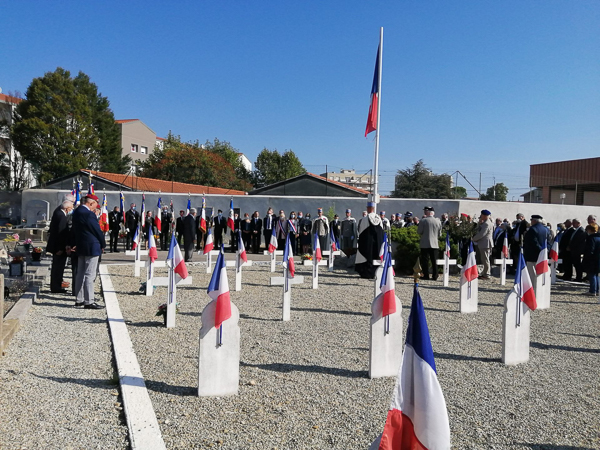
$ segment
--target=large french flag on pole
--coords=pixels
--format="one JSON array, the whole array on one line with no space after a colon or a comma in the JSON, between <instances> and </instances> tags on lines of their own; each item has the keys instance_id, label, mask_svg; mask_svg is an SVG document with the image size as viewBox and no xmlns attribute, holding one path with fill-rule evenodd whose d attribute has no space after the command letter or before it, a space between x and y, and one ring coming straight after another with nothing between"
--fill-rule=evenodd
<instances>
[{"instance_id":1,"label":"large french flag on pole","mask_svg":"<svg viewBox=\"0 0 600 450\"><path fill-rule=\"evenodd\" d=\"M273 227L271 236L268 248L268 252L271 253L272 253L277 249L278 245L278 244L276 236L276 229L277 228Z\"/></svg>"},{"instance_id":2,"label":"large french flag on pole","mask_svg":"<svg viewBox=\"0 0 600 450\"><path fill-rule=\"evenodd\" d=\"M124 195L121 191L120 193L120 210L123 217L123 222L125 225L126 221L126 213L124 205L125 201L124 199Z\"/></svg>"},{"instance_id":3,"label":"large french flag on pole","mask_svg":"<svg viewBox=\"0 0 600 450\"><path fill-rule=\"evenodd\" d=\"M539 253L537 261L535 266L535 270L537 275L540 275L549 271L548 258L548 253L547 246L544 246Z\"/></svg>"},{"instance_id":4,"label":"large french flag on pole","mask_svg":"<svg viewBox=\"0 0 600 450\"><path fill-rule=\"evenodd\" d=\"M174 233L173 232L167 259L167 261L170 261L175 273L177 274L183 279L187 278L188 274L187 268L184 261L181 251L179 247Z\"/></svg>"},{"instance_id":5,"label":"large french flag on pole","mask_svg":"<svg viewBox=\"0 0 600 450\"><path fill-rule=\"evenodd\" d=\"M209 229L208 232L206 242L204 246L203 253L203 254L207 254L208 253L214 248L213 239L212 229Z\"/></svg>"},{"instance_id":6,"label":"large french flag on pole","mask_svg":"<svg viewBox=\"0 0 600 450\"><path fill-rule=\"evenodd\" d=\"M234 230L234 225L235 227L234 220L234 213L233 200L231 197L230 204L229 215L227 221L227 225L233 232Z\"/></svg>"},{"instance_id":7,"label":"large french flag on pole","mask_svg":"<svg viewBox=\"0 0 600 450\"><path fill-rule=\"evenodd\" d=\"M515 279L515 288L517 289L517 293L520 298L533 312L537 307L537 303L533 286L529 274L523 254L520 253Z\"/></svg>"},{"instance_id":8,"label":"large french flag on pole","mask_svg":"<svg viewBox=\"0 0 600 450\"><path fill-rule=\"evenodd\" d=\"M472 242L470 242L466 262L463 267L463 272L467 281L471 282L478 277L478 271L476 263L476 259L474 250Z\"/></svg>"},{"instance_id":9,"label":"large french flag on pole","mask_svg":"<svg viewBox=\"0 0 600 450\"><path fill-rule=\"evenodd\" d=\"M215 314L215 328L219 328L223 322L231 317L231 309L230 294L227 275L226 271L226 267L223 248L218 257L209 285L207 291L210 298L214 301L216 301Z\"/></svg>"},{"instance_id":10,"label":"large french flag on pole","mask_svg":"<svg viewBox=\"0 0 600 450\"><path fill-rule=\"evenodd\" d=\"M396 312L395 288L394 271L392 265L392 257L390 252L387 252L385 258L380 286L381 290L381 295L383 295L382 314L382 318Z\"/></svg>"},{"instance_id":11,"label":"large french flag on pole","mask_svg":"<svg viewBox=\"0 0 600 450\"><path fill-rule=\"evenodd\" d=\"M293 278L295 274L295 268L293 256L293 252L291 247L291 243L289 237L289 233L286 238L286 242L285 249L283 257L283 262L284 266L288 269L288 273L291 278Z\"/></svg>"},{"instance_id":12,"label":"large french flag on pole","mask_svg":"<svg viewBox=\"0 0 600 450\"><path fill-rule=\"evenodd\" d=\"M416 450L425 449L433 450L450 449L450 430L447 409L442 390L437 378L435 362L423 305L417 286L415 285L402 362L387 418L378 449L383 450L412 449Z\"/></svg>"},{"instance_id":13,"label":"large french flag on pole","mask_svg":"<svg viewBox=\"0 0 600 450\"><path fill-rule=\"evenodd\" d=\"M562 237L562 233L557 235L552 245L551 249L549 253L549 258L556 262L558 261L559 253L559 246L560 240Z\"/></svg>"},{"instance_id":14,"label":"large french flag on pole","mask_svg":"<svg viewBox=\"0 0 600 450\"><path fill-rule=\"evenodd\" d=\"M155 239L151 229L148 234L149 234L148 243L148 253L149 259L153 262L158 258L157 249Z\"/></svg>"},{"instance_id":15,"label":"large french flag on pole","mask_svg":"<svg viewBox=\"0 0 600 450\"><path fill-rule=\"evenodd\" d=\"M322 257L321 247L320 246L320 242L317 234L314 235L313 244L313 257L316 259L317 263L321 261Z\"/></svg>"},{"instance_id":16,"label":"large french flag on pole","mask_svg":"<svg viewBox=\"0 0 600 450\"><path fill-rule=\"evenodd\" d=\"M376 131L377 127L379 94L380 89L379 84L379 76L380 58L381 56L380 51L380 47L378 47L376 62L371 93L371 98L368 116L365 133L365 138L371 131Z\"/></svg>"},{"instance_id":17,"label":"large french flag on pole","mask_svg":"<svg viewBox=\"0 0 600 450\"><path fill-rule=\"evenodd\" d=\"M203 196L202 202L202 206L200 222L200 228L203 233L206 233L207 228L206 215L205 199Z\"/></svg>"},{"instance_id":18,"label":"large french flag on pole","mask_svg":"<svg viewBox=\"0 0 600 450\"><path fill-rule=\"evenodd\" d=\"M242 236L241 230L238 230L238 255L239 253L241 259L245 262L247 262L247 256L245 246L243 241Z\"/></svg>"},{"instance_id":19,"label":"large french flag on pole","mask_svg":"<svg viewBox=\"0 0 600 450\"><path fill-rule=\"evenodd\" d=\"M154 221L154 223L157 229L158 233L161 233L162 228L161 225L161 213L162 215L161 207L162 209L161 202L161 198L159 195L157 206L157 212Z\"/></svg>"}]
</instances>

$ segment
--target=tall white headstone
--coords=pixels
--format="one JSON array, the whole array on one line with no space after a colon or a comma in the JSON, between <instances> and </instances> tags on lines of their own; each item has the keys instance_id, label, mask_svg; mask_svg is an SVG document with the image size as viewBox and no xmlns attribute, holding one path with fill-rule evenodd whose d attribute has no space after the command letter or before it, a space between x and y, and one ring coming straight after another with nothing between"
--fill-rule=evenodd
<instances>
[{"instance_id":1,"label":"tall white headstone","mask_svg":"<svg viewBox=\"0 0 600 450\"><path fill-rule=\"evenodd\" d=\"M507 365L515 365L529 361L530 333L530 310L524 302L520 301L515 289L511 289L505 299L503 315L502 357L502 362Z\"/></svg>"},{"instance_id":2,"label":"tall white headstone","mask_svg":"<svg viewBox=\"0 0 600 450\"><path fill-rule=\"evenodd\" d=\"M374 300L371 307L372 313L370 321L369 362L369 378L389 377L397 376L402 358L403 338L402 329L403 325L401 316L402 306L400 300L396 295L396 312L385 317L382 317L383 295L378 295Z\"/></svg>"},{"instance_id":3,"label":"tall white headstone","mask_svg":"<svg viewBox=\"0 0 600 450\"><path fill-rule=\"evenodd\" d=\"M212 300L204 309L201 316L202 326L200 330L198 387L198 396L223 396L234 395L238 394L239 380L240 342L239 309L231 302L231 317L222 323L222 330L214 327L216 300Z\"/></svg>"}]
</instances>

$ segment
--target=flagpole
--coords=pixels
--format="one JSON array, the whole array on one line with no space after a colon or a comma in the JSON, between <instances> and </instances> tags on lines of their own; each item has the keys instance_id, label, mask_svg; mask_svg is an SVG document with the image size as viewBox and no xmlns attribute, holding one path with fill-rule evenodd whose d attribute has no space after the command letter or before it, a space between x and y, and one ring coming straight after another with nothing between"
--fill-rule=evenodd
<instances>
[{"instance_id":1,"label":"flagpole","mask_svg":"<svg viewBox=\"0 0 600 450\"><path fill-rule=\"evenodd\" d=\"M378 204L379 202L378 186L379 146L380 122L381 95L382 87L382 65L383 43L383 26L380 29L380 40L378 54L378 88L377 111L377 124L375 140L375 149L374 162L373 179L374 177L373 186L372 201Z\"/></svg>"}]
</instances>

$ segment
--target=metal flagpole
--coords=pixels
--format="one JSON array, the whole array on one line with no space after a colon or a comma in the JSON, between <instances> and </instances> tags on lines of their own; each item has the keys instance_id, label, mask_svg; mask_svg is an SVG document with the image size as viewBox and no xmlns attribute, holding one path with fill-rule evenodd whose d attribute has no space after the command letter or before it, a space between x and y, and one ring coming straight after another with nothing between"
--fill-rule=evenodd
<instances>
[{"instance_id":1,"label":"metal flagpole","mask_svg":"<svg viewBox=\"0 0 600 450\"><path fill-rule=\"evenodd\" d=\"M372 201L378 204L379 202L378 186L379 146L380 122L381 92L382 88L381 84L382 80L382 64L383 42L383 26L380 29L380 40L378 52L378 59L377 63L378 67L378 82L377 105L377 124L375 140L375 148L374 163L373 180L374 178L373 186Z\"/></svg>"}]
</instances>

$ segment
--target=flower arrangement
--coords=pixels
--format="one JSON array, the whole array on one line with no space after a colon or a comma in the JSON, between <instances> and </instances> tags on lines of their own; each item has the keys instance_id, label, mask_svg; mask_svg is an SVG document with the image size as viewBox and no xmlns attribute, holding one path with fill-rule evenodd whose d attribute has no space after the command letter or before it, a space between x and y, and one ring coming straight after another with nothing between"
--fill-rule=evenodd
<instances>
[{"instance_id":1,"label":"flower arrangement","mask_svg":"<svg viewBox=\"0 0 600 450\"><path fill-rule=\"evenodd\" d=\"M43 250L42 247L36 247L33 249L33 253L41 254Z\"/></svg>"},{"instance_id":2,"label":"flower arrangement","mask_svg":"<svg viewBox=\"0 0 600 450\"><path fill-rule=\"evenodd\" d=\"M19 240L19 235L17 234L13 234L15 235L10 235L4 238L3 240L6 242L18 242Z\"/></svg>"},{"instance_id":3,"label":"flower arrangement","mask_svg":"<svg viewBox=\"0 0 600 450\"><path fill-rule=\"evenodd\" d=\"M159 239L159 235L158 234L154 234L155 241L158 241Z\"/></svg>"},{"instance_id":4,"label":"flower arrangement","mask_svg":"<svg viewBox=\"0 0 600 450\"><path fill-rule=\"evenodd\" d=\"M167 304L165 303L160 305L159 305L158 309L155 315L156 316L166 316L167 312ZM180 312L179 311L179 303L176 303L176 313Z\"/></svg>"},{"instance_id":5,"label":"flower arrangement","mask_svg":"<svg viewBox=\"0 0 600 450\"><path fill-rule=\"evenodd\" d=\"M32 240L29 238L25 240L24 243L24 244L29 245L32 243Z\"/></svg>"},{"instance_id":6,"label":"flower arrangement","mask_svg":"<svg viewBox=\"0 0 600 450\"><path fill-rule=\"evenodd\" d=\"M127 235L127 233L123 231L122 231L120 232L119 233L119 238L125 238Z\"/></svg>"},{"instance_id":7,"label":"flower arrangement","mask_svg":"<svg viewBox=\"0 0 600 450\"><path fill-rule=\"evenodd\" d=\"M305 253L307 254L303 254L301 257L302 260L312 261L313 258L311 254Z\"/></svg>"}]
</instances>

